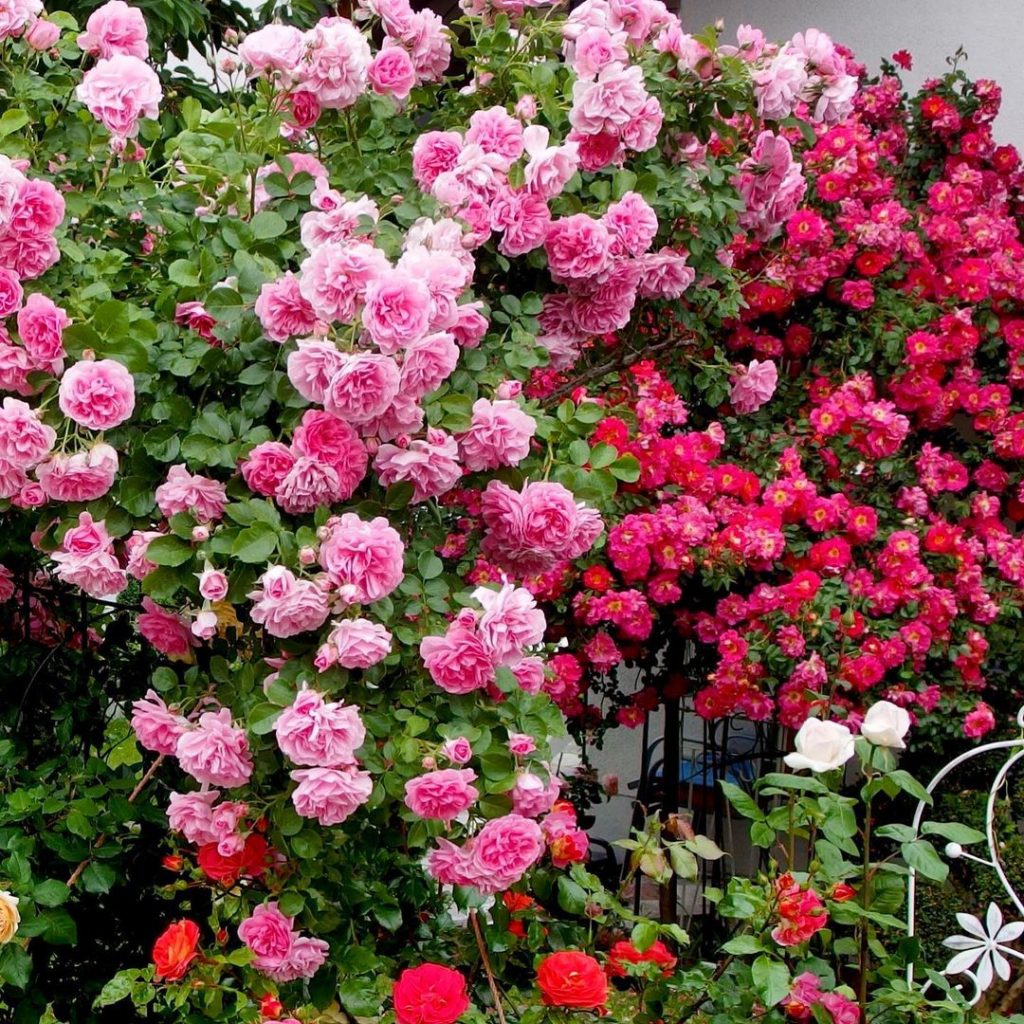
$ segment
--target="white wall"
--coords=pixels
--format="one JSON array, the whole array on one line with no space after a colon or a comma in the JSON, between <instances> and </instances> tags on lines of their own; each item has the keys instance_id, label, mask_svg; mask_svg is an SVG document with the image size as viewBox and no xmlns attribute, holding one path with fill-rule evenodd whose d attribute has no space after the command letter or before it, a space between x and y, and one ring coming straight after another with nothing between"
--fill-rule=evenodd
<instances>
[{"instance_id":1,"label":"white wall","mask_svg":"<svg viewBox=\"0 0 1024 1024\"><path fill-rule=\"evenodd\" d=\"M720 18L725 22L726 41L732 42L737 24L748 23L762 29L769 38L784 39L811 26L818 28L853 50L870 71L877 70L879 59L906 48L914 57L913 71L904 74L904 83L913 90L927 78L938 76L947 70L946 59L962 45L969 58L964 68L970 77L995 79L1003 89L1003 106L993 132L998 142L1009 142L1024 150L1024 62L1021 51L1024 2L1018 0L805 0L681 0L681 17L687 31L696 31Z\"/></svg>"}]
</instances>

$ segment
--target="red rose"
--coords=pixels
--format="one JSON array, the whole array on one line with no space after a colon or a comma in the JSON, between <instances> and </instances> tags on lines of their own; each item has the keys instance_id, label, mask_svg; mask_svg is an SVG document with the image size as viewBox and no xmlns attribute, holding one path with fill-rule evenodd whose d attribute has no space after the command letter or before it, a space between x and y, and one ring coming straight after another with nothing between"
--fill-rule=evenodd
<instances>
[{"instance_id":1,"label":"red rose","mask_svg":"<svg viewBox=\"0 0 1024 1024\"><path fill-rule=\"evenodd\" d=\"M198 865L211 880L230 887L241 877L260 877L265 871L268 864L268 846L266 840L260 835L250 834L246 839L243 849L239 852L230 856L223 856L218 851L216 842L200 846L197 858Z\"/></svg>"},{"instance_id":2,"label":"red rose","mask_svg":"<svg viewBox=\"0 0 1024 1024\"><path fill-rule=\"evenodd\" d=\"M398 1024L452 1024L470 1005L464 977L459 971L438 964L426 963L417 967L404 970L394 985L392 996Z\"/></svg>"},{"instance_id":3,"label":"red rose","mask_svg":"<svg viewBox=\"0 0 1024 1024\"><path fill-rule=\"evenodd\" d=\"M170 924L157 939L153 947L152 958L156 969L155 976L157 980L178 981L184 976L190 963L197 955L199 928L193 921L185 919Z\"/></svg>"},{"instance_id":4,"label":"red rose","mask_svg":"<svg viewBox=\"0 0 1024 1024\"><path fill-rule=\"evenodd\" d=\"M660 968L664 976L668 977L678 961L661 941L657 940L642 953L630 941L619 941L611 947L605 967L608 974L613 977L627 977L629 973L626 968L626 964L654 963Z\"/></svg>"},{"instance_id":5,"label":"red rose","mask_svg":"<svg viewBox=\"0 0 1024 1024\"><path fill-rule=\"evenodd\" d=\"M598 961L585 953L574 951L561 951L549 955L542 960L537 972L537 982L546 1005L567 1007L577 1009L597 1009L605 1004L607 997L607 978Z\"/></svg>"}]
</instances>

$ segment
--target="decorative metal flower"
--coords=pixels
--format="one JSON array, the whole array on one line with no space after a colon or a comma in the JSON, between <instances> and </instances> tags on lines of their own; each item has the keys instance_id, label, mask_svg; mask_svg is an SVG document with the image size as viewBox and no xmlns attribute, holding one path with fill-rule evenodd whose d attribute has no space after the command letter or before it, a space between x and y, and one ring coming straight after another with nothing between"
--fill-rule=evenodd
<instances>
[{"instance_id":1,"label":"decorative metal flower","mask_svg":"<svg viewBox=\"0 0 1024 1024\"><path fill-rule=\"evenodd\" d=\"M949 962L943 972L948 975L967 974L973 979L977 987L976 998L992 984L995 974L1004 980L1010 980L1011 970L1007 955L1024 960L1024 953L1004 945L1019 938L1024 932L1024 922L1003 923L1003 914L994 902L989 904L984 925L977 916L959 912L956 916L964 934L954 935L944 940L943 944L948 948L959 951Z\"/></svg>"}]
</instances>

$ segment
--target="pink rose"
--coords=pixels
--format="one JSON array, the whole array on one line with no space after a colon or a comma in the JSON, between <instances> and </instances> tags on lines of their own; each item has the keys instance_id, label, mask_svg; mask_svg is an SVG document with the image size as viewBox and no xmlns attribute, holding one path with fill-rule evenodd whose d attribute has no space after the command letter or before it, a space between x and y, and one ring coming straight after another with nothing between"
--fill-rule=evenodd
<instances>
[{"instance_id":1,"label":"pink rose","mask_svg":"<svg viewBox=\"0 0 1024 1024\"><path fill-rule=\"evenodd\" d=\"M510 167L524 152L523 127L519 120L509 114L504 107L495 106L488 109L474 111L470 118L469 128L465 136L465 143L479 145L485 153L500 156L506 169Z\"/></svg>"},{"instance_id":2,"label":"pink rose","mask_svg":"<svg viewBox=\"0 0 1024 1024\"><path fill-rule=\"evenodd\" d=\"M383 354L391 355L413 343L425 335L430 322L431 296L425 282L398 269L385 271L367 286L362 317L363 325L372 340Z\"/></svg>"},{"instance_id":3,"label":"pink rose","mask_svg":"<svg viewBox=\"0 0 1024 1024\"><path fill-rule=\"evenodd\" d=\"M325 643L330 650L330 664L337 664L346 669L365 669L381 661L391 652L392 634L381 625L366 619L343 619L337 623Z\"/></svg>"},{"instance_id":4,"label":"pink rose","mask_svg":"<svg viewBox=\"0 0 1024 1024\"><path fill-rule=\"evenodd\" d=\"M543 640L546 624L544 613L537 607L535 599L529 590L505 583L498 591L479 586L472 594L485 610L477 625L477 634L496 664L510 666L522 659L524 647L540 644Z\"/></svg>"},{"instance_id":5,"label":"pink rose","mask_svg":"<svg viewBox=\"0 0 1024 1024\"><path fill-rule=\"evenodd\" d=\"M643 70L636 64L626 66L616 63L603 69L594 80L577 80L573 87L573 106L570 112L570 122L573 128L586 135L596 135L605 133L616 136L632 121L641 115L649 98L644 86Z\"/></svg>"},{"instance_id":6,"label":"pink rose","mask_svg":"<svg viewBox=\"0 0 1024 1024\"><path fill-rule=\"evenodd\" d=\"M473 404L470 430L458 437L459 448L463 463L467 470L474 472L497 469L502 466L515 466L529 454L530 440L536 432L536 420L521 410L516 402L508 400L490 401L482 397Z\"/></svg>"},{"instance_id":7,"label":"pink rose","mask_svg":"<svg viewBox=\"0 0 1024 1024\"><path fill-rule=\"evenodd\" d=\"M416 82L416 71L411 58L405 49L399 46L385 44L370 64L368 71L368 80L374 92L380 95L391 95L398 100L406 100Z\"/></svg>"},{"instance_id":8,"label":"pink rose","mask_svg":"<svg viewBox=\"0 0 1024 1024\"><path fill-rule=\"evenodd\" d=\"M353 428L343 420L326 411L308 410L293 435L293 447L304 456L312 457L332 467L338 476L338 484L335 501L344 501L351 497L365 476L369 457L364 445Z\"/></svg>"},{"instance_id":9,"label":"pink rose","mask_svg":"<svg viewBox=\"0 0 1024 1024\"><path fill-rule=\"evenodd\" d=\"M300 816L317 819L321 825L329 826L342 823L371 797L373 785L369 772L358 770L353 766L343 770L328 768L315 768L292 771L291 778L299 784L292 794L293 805Z\"/></svg>"},{"instance_id":10,"label":"pink rose","mask_svg":"<svg viewBox=\"0 0 1024 1024\"><path fill-rule=\"evenodd\" d=\"M479 797L479 792L471 783L478 777L471 769L442 769L408 780L405 785L405 805L420 818L442 820L447 828L453 819L473 805Z\"/></svg>"},{"instance_id":11,"label":"pink rose","mask_svg":"<svg viewBox=\"0 0 1024 1024\"><path fill-rule=\"evenodd\" d=\"M594 277L607 268L613 239L603 223L582 213L558 219L551 224L544 242L550 272L558 279L583 280Z\"/></svg>"},{"instance_id":12,"label":"pink rose","mask_svg":"<svg viewBox=\"0 0 1024 1024\"><path fill-rule=\"evenodd\" d=\"M290 80L301 61L305 46L304 34L294 26L271 24L247 35L238 48L238 55L252 70L253 74L261 74L270 77L277 71L286 80Z\"/></svg>"},{"instance_id":13,"label":"pink rose","mask_svg":"<svg viewBox=\"0 0 1024 1024\"><path fill-rule=\"evenodd\" d=\"M329 322L348 322L354 319L358 306L362 302L367 286L388 268L387 258L382 251L363 241L352 240L342 243L326 243L316 248L301 265L300 291L320 319Z\"/></svg>"},{"instance_id":14,"label":"pink rose","mask_svg":"<svg viewBox=\"0 0 1024 1024\"><path fill-rule=\"evenodd\" d=\"M382 516L367 523L353 513L345 513L340 518L328 522L329 535L320 548L319 561L335 586L351 585L354 589L354 602L371 603L386 596L399 585L404 576L403 564L404 546L399 535Z\"/></svg>"},{"instance_id":15,"label":"pink rose","mask_svg":"<svg viewBox=\"0 0 1024 1024\"><path fill-rule=\"evenodd\" d=\"M142 60L132 55L118 54L108 58L100 59L95 66L89 69L76 89L76 96L116 139L132 138L137 134L139 118L158 118L162 91L157 74Z\"/></svg>"},{"instance_id":16,"label":"pink rose","mask_svg":"<svg viewBox=\"0 0 1024 1024\"><path fill-rule=\"evenodd\" d=\"M86 30L77 37L78 46L93 57L110 58L119 55L128 55L143 60L148 59L147 27L141 10L130 6L121 0L108 0L108 2L97 8L91 13L86 23Z\"/></svg>"},{"instance_id":17,"label":"pink rose","mask_svg":"<svg viewBox=\"0 0 1024 1024\"><path fill-rule=\"evenodd\" d=\"M595 511L575 502L571 493L560 484L544 482L526 483L518 493L497 480L492 480L484 491L481 508L487 530L481 549L484 555L522 574L544 571L559 561L576 558L588 551L603 528L601 518Z\"/></svg>"},{"instance_id":18,"label":"pink rose","mask_svg":"<svg viewBox=\"0 0 1024 1024\"><path fill-rule=\"evenodd\" d=\"M770 360L753 360L734 377L730 394L730 402L737 413L742 414L753 413L770 400L774 393L777 385L778 375L776 364Z\"/></svg>"},{"instance_id":19,"label":"pink rose","mask_svg":"<svg viewBox=\"0 0 1024 1024\"><path fill-rule=\"evenodd\" d=\"M490 215L489 224L492 229L504 233L498 250L505 255L514 257L533 251L544 243L551 225L551 215L545 198L525 190L506 189L494 198L489 207Z\"/></svg>"},{"instance_id":20,"label":"pink rose","mask_svg":"<svg viewBox=\"0 0 1024 1024\"><path fill-rule=\"evenodd\" d=\"M140 580L158 567L149 561L145 557L149 542L163 534L158 531L134 531L129 537L125 543L126 572L134 578Z\"/></svg>"},{"instance_id":21,"label":"pink rose","mask_svg":"<svg viewBox=\"0 0 1024 1024\"><path fill-rule=\"evenodd\" d=\"M542 690L546 678L544 661L540 657L534 656L529 656L523 658L515 664L511 666L511 670L520 688L528 694L535 695Z\"/></svg>"},{"instance_id":22,"label":"pink rose","mask_svg":"<svg viewBox=\"0 0 1024 1024\"><path fill-rule=\"evenodd\" d=\"M374 468L382 485L388 486L398 481L409 481L414 487L412 502L419 503L444 494L454 486L462 476L462 469L458 461L458 447L456 441L442 430L430 428L427 433L427 438L414 440L404 448L391 444L385 444L380 447L374 461Z\"/></svg>"},{"instance_id":23,"label":"pink rose","mask_svg":"<svg viewBox=\"0 0 1024 1024\"><path fill-rule=\"evenodd\" d=\"M509 733L508 748L511 753L517 757L526 756L537 750L536 743L533 737L527 734L517 733Z\"/></svg>"},{"instance_id":24,"label":"pink rose","mask_svg":"<svg viewBox=\"0 0 1024 1024\"><path fill-rule=\"evenodd\" d=\"M611 205L602 218L612 237L612 254L619 257L626 256L639 257L650 248L658 229L658 221L654 211L642 196L634 192L627 192L623 197Z\"/></svg>"},{"instance_id":25,"label":"pink rose","mask_svg":"<svg viewBox=\"0 0 1024 1024\"><path fill-rule=\"evenodd\" d=\"M341 368L346 358L331 341L312 339L299 339L297 349L289 354L287 364L287 373L290 381L297 392L310 402L323 403L325 393L331 379Z\"/></svg>"},{"instance_id":26,"label":"pink rose","mask_svg":"<svg viewBox=\"0 0 1024 1024\"><path fill-rule=\"evenodd\" d=\"M966 737L972 739L978 739L994 729L996 725L995 715L991 707L983 701L978 701L974 708L965 716L963 724L963 732Z\"/></svg>"},{"instance_id":27,"label":"pink rose","mask_svg":"<svg viewBox=\"0 0 1024 1024\"><path fill-rule=\"evenodd\" d=\"M37 411L19 399L5 397L0 408L0 461L19 469L28 469L40 462L48 456L56 440L56 432L49 426L41 422Z\"/></svg>"},{"instance_id":28,"label":"pink rose","mask_svg":"<svg viewBox=\"0 0 1024 1024\"><path fill-rule=\"evenodd\" d=\"M112 540L103 521L96 522L88 512L80 512L78 525L67 530L62 537L60 549L51 556L57 564L57 576L64 582L77 586L91 596L101 599L117 595L127 584L127 577L114 556L112 549Z\"/></svg>"},{"instance_id":29,"label":"pink rose","mask_svg":"<svg viewBox=\"0 0 1024 1024\"><path fill-rule=\"evenodd\" d=\"M25 236L42 236L53 232L63 219L65 211L65 205L63 197L53 184L47 181L34 179L23 179L19 186L8 224L8 237L15 236L17 241L24 245L28 240ZM15 270L24 278L26 274L15 266Z\"/></svg>"},{"instance_id":30,"label":"pink rose","mask_svg":"<svg viewBox=\"0 0 1024 1024\"><path fill-rule=\"evenodd\" d=\"M398 395L400 387L400 371L398 365L388 356L370 353L362 353L347 358L339 371L332 377L324 397L324 404L328 411L355 425L364 424L383 414Z\"/></svg>"},{"instance_id":31,"label":"pink rose","mask_svg":"<svg viewBox=\"0 0 1024 1024\"><path fill-rule=\"evenodd\" d=\"M480 302L460 304L457 309L457 319L455 324L451 329L451 333L455 340L461 347L469 349L478 347L486 333L489 323L480 311ZM403 366L403 380L405 375L405 366Z\"/></svg>"},{"instance_id":32,"label":"pink rose","mask_svg":"<svg viewBox=\"0 0 1024 1024\"><path fill-rule=\"evenodd\" d=\"M160 510L166 518L184 511L192 512L200 522L216 521L222 518L227 499L224 485L218 481L199 475L190 474L184 464L177 464L169 468L166 481L155 490L155 497Z\"/></svg>"},{"instance_id":33,"label":"pink rose","mask_svg":"<svg viewBox=\"0 0 1024 1024\"><path fill-rule=\"evenodd\" d=\"M140 634L158 650L173 660L192 661L192 649L195 643L187 623L179 616L159 607L149 597L143 597L142 602L143 612L138 615L137 626Z\"/></svg>"},{"instance_id":34,"label":"pink rose","mask_svg":"<svg viewBox=\"0 0 1024 1024\"><path fill-rule=\"evenodd\" d=\"M302 85L315 95L324 108L342 109L355 103L365 89L368 69L372 59L369 45L365 36L351 21L342 17L328 17L320 20L305 36L307 49L302 67Z\"/></svg>"},{"instance_id":35,"label":"pink rose","mask_svg":"<svg viewBox=\"0 0 1024 1024\"><path fill-rule=\"evenodd\" d=\"M300 979L310 979L326 960L330 945L324 940L298 935L293 940L291 950L284 963L277 968L266 971L269 977L281 984ZM287 1019L280 1024L288 1024Z\"/></svg>"},{"instance_id":36,"label":"pink rose","mask_svg":"<svg viewBox=\"0 0 1024 1024\"><path fill-rule=\"evenodd\" d=\"M549 130L541 125L531 125L524 129L525 148L530 157L524 171L525 184L530 191L541 198L550 199L560 194L579 167L578 145L572 141L560 146L549 146Z\"/></svg>"},{"instance_id":37,"label":"pink rose","mask_svg":"<svg viewBox=\"0 0 1024 1024\"><path fill-rule=\"evenodd\" d=\"M276 737L280 750L296 764L317 767L345 767L356 763L355 752L365 741L365 728L356 707L336 702L325 702L322 695L315 690L303 689L298 694L292 704L282 712L275 724Z\"/></svg>"},{"instance_id":38,"label":"pink rose","mask_svg":"<svg viewBox=\"0 0 1024 1024\"><path fill-rule=\"evenodd\" d=\"M506 889L518 882L529 868L541 858L545 848L543 834L539 825L531 819L514 813L488 821L472 841L472 861L475 868L483 877L488 878L494 892Z\"/></svg>"},{"instance_id":39,"label":"pink rose","mask_svg":"<svg viewBox=\"0 0 1024 1024\"><path fill-rule=\"evenodd\" d=\"M417 400L433 391L450 376L458 362L459 350L452 333L441 332L429 335L411 344L406 351L400 375L400 392Z\"/></svg>"},{"instance_id":40,"label":"pink rose","mask_svg":"<svg viewBox=\"0 0 1024 1024\"><path fill-rule=\"evenodd\" d=\"M96 361L83 360L70 367L64 374L59 385L58 402L61 411L76 423L91 430L108 430L121 424L131 416L135 405L135 391L132 376L121 363L109 358Z\"/></svg>"},{"instance_id":41,"label":"pink rose","mask_svg":"<svg viewBox=\"0 0 1024 1024\"><path fill-rule=\"evenodd\" d=\"M47 297L40 293L33 293L28 298L17 316L17 330L23 344L38 366L47 366L63 358L65 354L63 344L63 330L72 323L62 308L57 306Z\"/></svg>"},{"instance_id":42,"label":"pink rose","mask_svg":"<svg viewBox=\"0 0 1024 1024\"><path fill-rule=\"evenodd\" d=\"M252 963L255 968L265 972L281 967L289 957L295 936L293 930L293 919L285 916L280 912L276 901L270 901L256 908L250 916L238 926L238 937L255 954Z\"/></svg>"},{"instance_id":43,"label":"pink rose","mask_svg":"<svg viewBox=\"0 0 1024 1024\"><path fill-rule=\"evenodd\" d=\"M296 459L295 454L285 445L279 442L270 441L256 445L242 463L240 468L246 484L252 491L267 496L273 496L282 482L294 466Z\"/></svg>"},{"instance_id":44,"label":"pink rose","mask_svg":"<svg viewBox=\"0 0 1024 1024\"><path fill-rule=\"evenodd\" d=\"M472 748L470 742L464 737L460 736L453 739L446 740L441 749L441 754L454 763L459 764L465 764L469 762L472 757Z\"/></svg>"},{"instance_id":45,"label":"pink rose","mask_svg":"<svg viewBox=\"0 0 1024 1024\"><path fill-rule=\"evenodd\" d=\"M297 578L288 568L281 566L269 566L260 578L259 588L247 595L254 603L250 613L252 621L263 625L271 636L286 638L319 628L327 618L329 611L326 595L314 581Z\"/></svg>"},{"instance_id":46,"label":"pink rose","mask_svg":"<svg viewBox=\"0 0 1024 1024\"><path fill-rule=\"evenodd\" d=\"M299 279L290 271L275 280L264 283L256 300L254 310L266 336L273 341L283 342L294 336L311 334L317 326L318 320L311 305L301 293Z\"/></svg>"},{"instance_id":47,"label":"pink rose","mask_svg":"<svg viewBox=\"0 0 1024 1024\"><path fill-rule=\"evenodd\" d=\"M300 129L308 129L316 123L322 113L322 109L318 100L312 93L306 90L297 90L289 94L288 101L293 121Z\"/></svg>"},{"instance_id":48,"label":"pink rose","mask_svg":"<svg viewBox=\"0 0 1024 1024\"><path fill-rule=\"evenodd\" d=\"M556 778L552 777L546 782L538 776L529 772L520 772L516 778L516 782L510 793L515 813L530 818L535 818L550 811L560 792L561 784Z\"/></svg>"},{"instance_id":49,"label":"pink rose","mask_svg":"<svg viewBox=\"0 0 1024 1024\"><path fill-rule=\"evenodd\" d=\"M180 715L171 712L164 701L150 688L145 697L134 702L131 722L132 728L140 745L149 750L161 754L170 755L175 753L178 739L188 727L188 721Z\"/></svg>"},{"instance_id":50,"label":"pink rose","mask_svg":"<svg viewBox=\"0 0 1024 1024\"><path fill-rule=\"evenodd\" d=\"M462 136L456 132L431 131L418 136L413 148L413 174L422 191L429 191L439 175L454 169L463 146Z\"/></svg>"},{"instance_id":51,"label":"pink rose","mask_svg":"<svg viewBox=\"0 0 1024 1024\"><path fill-rule=\"evenodd\" d=\"M337 473L331 466L315 458L303 456L297 459L292 467L280 483L275 493L275 500L280 507L291 514L311 513L318 507L329 505L339 499L340 483Z\"/></svg>"},{"instance_id":52,"label":"pink rose","mask_svg":"<svg viewBox=\"0 0 1024 1024\"><path fill-rule=\"evenodd\" d=\"M214 830L212 807L221 794L216 790L207 790L203 792L174 793L170 795L167 811L169 829L182 834L190 842L200 846L219 841L219 836Z\"/></svg>"},{"instance_id":53,"label":"pink rose","mask_svg":"<svg viewBox=\"0 0 1024 1024\"><path fill-rule=\"evenodd\" d=\"M426 668L434 682L445 691L454 694L463 694L486 688L495 682L495 665L489 652L476 632L471 611L465 618L462 614L452 622L444 636L428 636L423 638L420 644L420 653Z\"/></svg>"},{"instance_id":54,"label":"pink rose","mask_svg":"<svg viewBox=\"0 0 1024 1024\"><path fill-rule=\"evenodd\" d=\"M5 267L0 266L0 320L9 316L21 307L23 297L23 290L18 275Z\"/></svg>"},{"instance_id":55,"label":"pink rose","mask_svg":"<svg viewBox=\"0 0 1024 1024\"><path fill-rule=\"evenodd\" d=\"M177 741L176 754L181 768L199 782L211 785L233 787L244 785L250 778L252 771L252 760L245 731L233 726L231 712L226 707L214 712L204 712L199 718L197 727L182 734Z\"/></svg>"},{"instance_id":56,"label":"pink rose","mask_svg":"<svg viewBox=\"0 0 1024 1024\"><path fill-rule=\"evenodd\" d=\"M694 269L688 266L686 254L664 247L657 252L645 254L637 261L641 271L639 283L639 293L646 297L673 299L680 298L689 287L694 283L696 276Z\"/></svg>"}]
</instances>

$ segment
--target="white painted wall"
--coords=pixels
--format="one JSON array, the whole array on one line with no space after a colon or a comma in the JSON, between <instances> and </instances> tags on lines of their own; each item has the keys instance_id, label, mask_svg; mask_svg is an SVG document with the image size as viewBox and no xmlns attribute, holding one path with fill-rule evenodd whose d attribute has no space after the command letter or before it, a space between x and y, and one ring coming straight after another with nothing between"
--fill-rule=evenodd
<instances>
[{"instance_id":1,"label":"white painted wall","mask_svg":"<svg viewBox=\"0 0 1024 1024\"><path fill-rule=\"evenodd\" d=\"M908 88L917 88L926 78L940 75L947 69L946 58L963 45L969 58L964 68L972 78L993 78L1003 87L1003 108L994 126L997 141L1013 143L1024 151L1024 61L1022 57L1024 3L1019 0L860 0L681 0L681 18L687 31L697 31L720 18L725 22L726 40L732 42L737 24L748 23L762 29L770 38L784 39L809 27L817 27L853 50L870 71L876 69L879 60L902 48L910 51L914 59L913 70L903 76Z\"/></svg>"}]
</instances>

